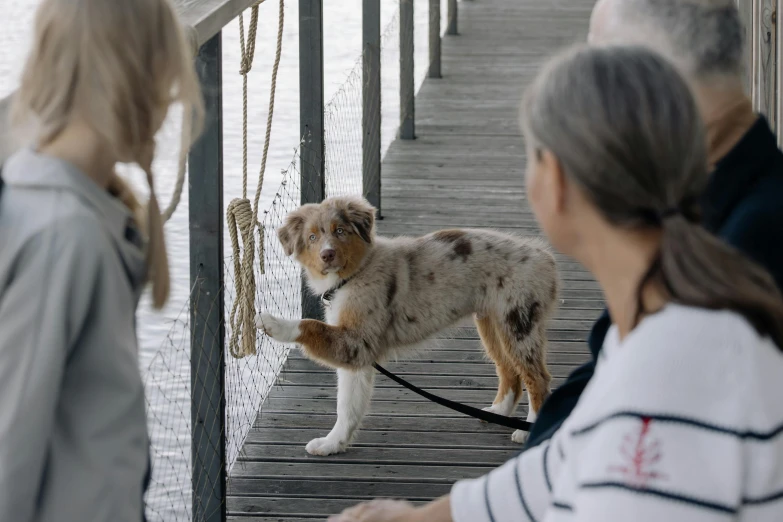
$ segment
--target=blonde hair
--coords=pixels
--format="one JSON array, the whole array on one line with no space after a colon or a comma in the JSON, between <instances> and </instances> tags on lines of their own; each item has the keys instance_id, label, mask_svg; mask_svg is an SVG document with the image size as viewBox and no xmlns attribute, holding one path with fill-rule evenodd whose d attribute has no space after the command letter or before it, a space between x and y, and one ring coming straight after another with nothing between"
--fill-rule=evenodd
<instances>
[{"instance_id":1,"label":"blonde hair","mask_svg":"<svg viewBox=\"0 0 783 522\"><path fill-rule=\"evenodd\" d=\"M192 48L169 0L43 0L37 11L33 43L12 108L12 120L17 127L35 121L37 146L43 146L53 141L77 115L105 140L106 145L120 162L137 164L146 174L150 192L146 215L148 278L151 282L153 305L159 309L166 304L170 288L169 268L163 232L163 221L155 193L152 163L155 151L155 136L173 103L182 103L184 116L181 157L182 162L203 117L203 102L193 60ZM141 208L128 186L115 174L108 188L133 210Z\"/></svg>"}]
</instances>

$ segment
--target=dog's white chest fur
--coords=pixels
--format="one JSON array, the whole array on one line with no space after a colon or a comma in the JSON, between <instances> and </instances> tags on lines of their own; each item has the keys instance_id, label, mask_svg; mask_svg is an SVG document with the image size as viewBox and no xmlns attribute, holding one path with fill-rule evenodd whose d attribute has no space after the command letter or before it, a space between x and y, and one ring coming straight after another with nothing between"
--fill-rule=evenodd
<instances>
[{"instance_id":1,"label":"dog's white chest fur","mask_svg":"<svg viewBox=\"0 0 783 522\"><path fill-rule=\"evenodd\" d=\"M332 325L338 325L340 313L340 310L345 301L345 292L341 292L337 291L330 300L324 300L324 315L326 323Z\"/></svg>"}]
</instances>

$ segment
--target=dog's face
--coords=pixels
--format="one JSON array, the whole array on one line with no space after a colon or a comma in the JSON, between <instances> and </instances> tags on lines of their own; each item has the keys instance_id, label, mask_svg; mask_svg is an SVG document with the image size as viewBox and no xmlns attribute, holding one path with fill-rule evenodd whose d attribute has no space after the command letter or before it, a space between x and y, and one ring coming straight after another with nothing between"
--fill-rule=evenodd
<instances>
[{"instance_id":1,"label":"dog's face","mask_svg":"<svg viewBox=\"0 0 783 522\"><path fill-rule=\"evenodd\" d=\"M295 259L306 268L310 276L315 279L323 279L334 273L341 278L348 278L357 270L373 242L375 233L375 208L362 198L354 197L332 197L319 204L307 204L288 214L283 225L278 230L278 237L287 255L295 255Z\"/></svg>"}]
</instances>

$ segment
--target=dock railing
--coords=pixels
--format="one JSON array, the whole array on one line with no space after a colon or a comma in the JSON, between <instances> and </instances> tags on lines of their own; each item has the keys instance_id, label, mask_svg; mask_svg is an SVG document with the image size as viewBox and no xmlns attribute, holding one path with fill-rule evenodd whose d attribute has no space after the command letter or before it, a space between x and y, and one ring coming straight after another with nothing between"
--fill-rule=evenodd
<instances>
[{"instance_id":1,"label":"dock railing","mask_svg":"<svg viewBox=\"0 0 783 522\"><path fill-rule=\"evenodd\" d=\"M179 11L194 44L195 59L205 98L206 116L204 132L190 150L188 161L190 268L190 297L145 373L153 460L153 482L147 498L150 520L190 520L214 522L226 520L229 473L268 392L275 383L285 382L281 372L289 350L259 333L244 331L231 316L237 288L236 273L228 269L239 259L226 253L223 172L223 78L222 29L259 0L179 0ZM398 57L399 101L399 139L411 140L416 138L414 43L414 0L397 0L399 12L392 23L381 31L381 0L362 0L362 47L357 65L330 103L324 101L324 0L297 0L299 12L300 143L271 204L252 226L255 244L259 246L254 270L254 311L318 318L321 304L305 288L298 268L284 253L273 232L290 210L335 194L361 193L383 213L381 163L383 143L381 138L383 59L386 50ZM783 136L778 122L783 121L781 94L783 42L778 16L783 0L738 0L748 28L748 88L758 110L765 113ZM441 35L458 35L458 1L424 0L429 11L427 79L442 78ZM255 354L232 358L231 339L253 334ZM7 125L0 125L0 162L18 145ZM11 96L0 101L0 121L5 122ZM398 30L398 47L389 50L387 44ZM160 383L168 378L165 391ZM445 7L445 24L440 24Z\"/></svg>"},{"instance_id":2,"label":"dock railing","mask_svg":"<svg viewBox=\"0 0 783 522\"><path fill-rule=\"evenodd\" d=\"M382 218L381 180L382 138L382 88L385 80L399 81L399 138L409 140L416 138L414 96L417 82L414 65L415 2L428 9L428 78L441 78L441 17L445 13L445 34L457 35L457 0L395 0L396 15L385 28L381 28L381 0L362 0L362 48L357 50L357 63L331 102L324 101L324 0L298 0L300 123L300 140L293 161L283 169L283 179L270 204L250 227L254 242L243 242L236 255L224 246L226 212L224 194L223 69L222 34L224 27L258 4L260 0L176 0L193 45L196 66L202 86L206 109L204 131L190 149L187 162L189 215L190 295L148 366L142 369L147 393L152 459L152 483L147 495L147 515L150 520L190 520L214 522L227 520L230 471L272 385L286 382L282 370L289 350L238 320L235 307L239 289L252 291L253 312L265 311L285 316L319 317L321 308L318 300L305 289L298 266L284 254L274 232L288 212L305 203L318 202L334 194L361 194L377 207ZM0 102L0 163L20 144L6 124L12 94ZM252 243L257 246L251 275L238 269ZM252 339L251 353L239 353L246 335ZM246 275L254 281L249 289ZM272 6L264 15L275 12Z\"/></svg>"}]
</instances>

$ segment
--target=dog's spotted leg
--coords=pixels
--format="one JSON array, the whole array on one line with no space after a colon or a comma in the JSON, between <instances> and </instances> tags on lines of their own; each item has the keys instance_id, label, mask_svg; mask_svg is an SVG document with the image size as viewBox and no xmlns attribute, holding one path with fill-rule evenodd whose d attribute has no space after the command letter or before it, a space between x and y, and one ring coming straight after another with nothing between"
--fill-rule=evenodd
<instances>
[{"instance_id":1,"label":"dog's spotted leg","mask_svg":"<svg viewBox=\"0 0 783 522\"><path fill-rule=\"evenodd\" d=\"M331 432L325 437L312 440L306 445L306 450L309 454L324 456L343 452L347 449L370 405L373 389L375 373L373 367L356 370L338 369L337 420Z\"/></svg>"},{"instance_id":2,"label":"dog's spotted leg","mask_svg":"<svg viewBox=\"0 0 783 522\"><path fill-rule=\"evenodd\" d=\"M358 369L371 365L375 358L374 354L369 350L369 343L365 341L360 332L344 326L333 326L320 321L310 319L298 320L288 320L274 317L268 314L259 314L256 319L256 326L266 332L270 337L281 342L299 343L310 358L323 362L333 367L352 369Z\"/></svg>"}]
</instances>

